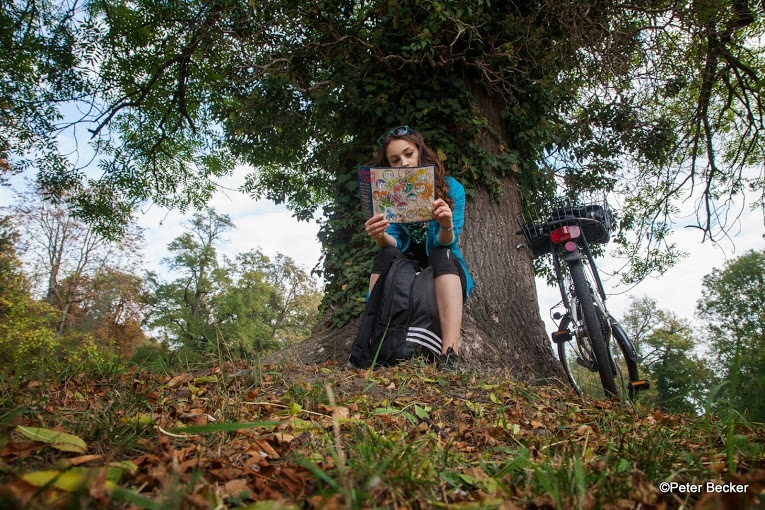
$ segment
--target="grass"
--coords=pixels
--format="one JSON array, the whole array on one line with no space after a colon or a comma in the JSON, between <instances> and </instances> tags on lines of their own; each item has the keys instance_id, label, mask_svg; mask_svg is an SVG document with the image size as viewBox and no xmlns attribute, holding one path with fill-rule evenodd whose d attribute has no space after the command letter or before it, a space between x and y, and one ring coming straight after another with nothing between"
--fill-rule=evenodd
<instances>
[{"instance_id":1,"label":"grass","mask_svg":"<svg viewBox=\"0 0 765 510\"><path fill-rule=\"evenodd\" d=\"M395 367L368 371L348 370L337 365L306 366L290 362L254 367L241 364L186 365L180 370L163 366L159 372L114 369L41 380L4 376L0 380L0 507L53 508L475 508L691 508L716 508L716 495L684 491L660 492L660 483L695 484L736 482L750 487L730 508L762 508L765 502L765 428L730 413L723 421L710 414L700 417L667 414L642 407L606 401L583 401L564 387L535 387L469 372L450 374L436 371L436 367L416 359ZM20 427L59 430L82 438L88 450L70 452L65 444L29 441Z\"/></svg>"}]
</instances>

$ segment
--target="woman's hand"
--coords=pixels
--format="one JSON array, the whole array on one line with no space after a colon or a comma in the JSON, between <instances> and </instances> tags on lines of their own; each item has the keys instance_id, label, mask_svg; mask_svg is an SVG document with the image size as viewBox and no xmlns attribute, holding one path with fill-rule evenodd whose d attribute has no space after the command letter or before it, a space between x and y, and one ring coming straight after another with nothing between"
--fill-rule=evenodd
<instances>
[{"instance_id":1,"label":"woman's hand","mask_svg":"<svg viewBox=\"0 0 765 510\"><path fill-rule=\"evenodd\" d=\"M433 217L443 229L452 229L452 210L444 200L439 198L435 200L432 204Z\"/></svg>"},{"instance_id":2,"label":"woman's hand","mask_svg":"<svg viewBox=\"0 0 765 510\"><path fill-rule=\"evenodd\" d=\"M372 238L376 240L381 238L385 233L390 223L384 218L383 214L378 214L368 219L365 223L365 228L368 235Z\"/></svg>"}]
</instances>

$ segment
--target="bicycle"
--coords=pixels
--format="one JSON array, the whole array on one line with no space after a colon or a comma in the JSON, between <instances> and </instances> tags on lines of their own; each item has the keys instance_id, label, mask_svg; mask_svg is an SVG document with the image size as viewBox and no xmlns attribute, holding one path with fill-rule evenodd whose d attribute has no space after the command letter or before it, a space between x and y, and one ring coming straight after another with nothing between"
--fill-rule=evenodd
<instances>
[{"instance_id":1,"label":"bicycle","mask_svg":"<svg viewBox=\"0 0 765 510\"><path fill-rule=\"evenodd\" d=\"M605 244L609 242L612 214L606 199L599 202L570 205L556 208L542 222L522 213L516 218L521 229L515 235L523 235L534 257L552 255L552 265L562 299L551 311L562 306L566 309L562 315L557 311L551 316L557 327L551 336L569 381L577 393L582 396L593 394L602 388L608 398L621 398L616 382L617 374L623 383L621 367L614 359L611 352L611 344L615 341L623 356L628 375L627 392L631 400L638 391L649 388L648 380L639 377L638 365L642 359L624 329L606 309L606 294L590 248L590 244Z\"/></svg>"}]
</instances>

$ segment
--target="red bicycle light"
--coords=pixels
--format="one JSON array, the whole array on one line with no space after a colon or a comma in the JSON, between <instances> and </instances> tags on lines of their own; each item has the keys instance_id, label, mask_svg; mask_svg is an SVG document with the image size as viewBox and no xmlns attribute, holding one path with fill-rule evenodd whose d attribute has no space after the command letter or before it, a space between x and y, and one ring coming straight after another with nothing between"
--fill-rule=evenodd
<instances>
[{"instance_id":1,"label":"red bicycle light","mask_svg":"<svg viewBox=\"0 0 765 510\"><path fill-rule=\"evenodd\" d=\"M577 246L577 244L576 243L572 241L568 241L564 246L565 250L569 252L574 252Z\"/></svg>"},{"instance_id":2,"label":"red bicycle light","mask_svg":"<svg viewBox=\"0 0 765 510\"><path fill-rule=\"evenodd\" d=\"M550 234L550 238L553 243L557 245L570 240L575 239L579 237L581 233L580 226L564 226L554 230Z\"/></svg>"}]
</instances>

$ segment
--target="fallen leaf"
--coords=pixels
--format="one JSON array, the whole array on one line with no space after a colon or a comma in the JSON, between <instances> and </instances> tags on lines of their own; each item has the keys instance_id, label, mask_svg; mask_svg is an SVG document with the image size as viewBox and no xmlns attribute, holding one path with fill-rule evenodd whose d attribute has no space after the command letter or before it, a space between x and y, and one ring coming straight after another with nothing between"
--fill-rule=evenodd
<instances>
[{"instance_id":1,"label":"fallen leaf","mask_svg":"<svg viewBox=\"0 0 765 510\"><path fill-rule=\"evenodd\" d=\"M18 426L17 429L20 433L29 439L46 443L59 450L83 454L87 452L87 445L82 439L74 435L58 431L54 431L49 429L41 428Z\"/></svg>"},{"instance_id":2,"label":"fallen leaf","mask_svg":"<svg viewBox=\"0 0 765 510\"><path fill-rule=\"evenodd\" d=\"M178 388L186 380L189 374L188 373L184 373L174 377L168 381L167 386L172 389Z\"/></svg>"},{"instance_id":3,"label":"fallen leaf","mask_svg":"<svg viewBox=\"0 0 765 510\"><path fill-rule=\"evenodd\" d=\"M247 498L252 499L254 494L247 484L247 480L242 478L228 481L224 485L224 489L225 493L231 496L239 498Z\"/></svg>"},{"instance_id":4,"label":"fallen leaf","mask_svg":"<svg viewBox=\"0 0 765 510\"><path fill-rule=\"evenodd\" d=\"M68 459L72 466L77 466L93 461L102 459L103 455L99 454L93 455L85 455Z\"/></svg>"},{"instance_id":5,"label":"fallen leaf","mask_svg":"<svg viewBox=\"0 0 765 510\"><path fill-rule=\"evenodd\" d=\"M48 470L32 472L24 474L21 478L28 483L37 487L46 487L51 486L66 492L75 492L80 490L87 486L90 482L96 478L103 468L96 468L94 469L74 469L62 472L54 470ZM107 489L111 489L115 484L107 472L105 484Z\"/></svg>"},{"instance_id":6,"label":"fallen leaf","mask_svg":"<svg viewBox=\"0 0 765 510\"><path fill-rule=\"evenodd\" d=\"M160 416L147 413L139 413L134 416L130 417L124 417L120 420L124 423L128 423L137 425L142 426L147 426L153 423Z\"/></svg>"}]
</instances>

